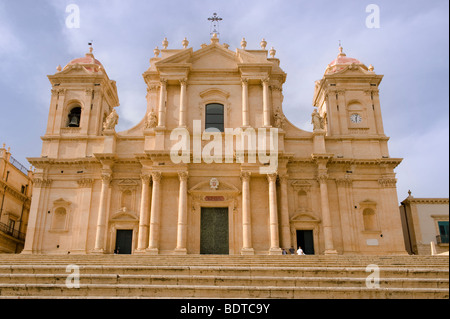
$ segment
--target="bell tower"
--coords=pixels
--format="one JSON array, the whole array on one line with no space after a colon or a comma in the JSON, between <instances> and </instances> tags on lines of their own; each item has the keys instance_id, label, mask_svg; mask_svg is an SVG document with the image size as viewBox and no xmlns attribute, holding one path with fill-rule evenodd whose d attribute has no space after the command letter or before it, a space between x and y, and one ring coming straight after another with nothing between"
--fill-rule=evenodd
<instances>
[{"instance_id":1,"label":"bell tower","mask_svg":"<svg viewBox=\"0 0 450 319\"><path fill-rule=\"evenodd\" d=\"M373 66L368 67L358 60L354 58L347 57L340 45L338 57L328 65L322 80L316 81L313 102L324 122L327 137L341 137L344 145L344 157L351 157L352 153L351 141L377 139L380 146L380 151L377 157L388 157L387 138L384 133L379 96L379 86L383 76L375 74Z\"/></svg>"},{"instance_id":2,"label":"bell tower","mask_svg":"<svg viewBox=\"0 0 450 319\"><path fill-rule=\"evenodd\" d=\"M102 64L94 57L91 46L88 53L83 57L72 60L63 68L58 65L56 74L48 76L52 86L50 107L46 132L42 138L43 142L42 156L50 158L79 157L91 156L95 149L95 145L87 146L95 142L96 137L102 136L103 124L106 118L119 103L116 85L116 81L110 80ZM77 143L72 142L77 138Z\"/></svg>"}]
</instances>

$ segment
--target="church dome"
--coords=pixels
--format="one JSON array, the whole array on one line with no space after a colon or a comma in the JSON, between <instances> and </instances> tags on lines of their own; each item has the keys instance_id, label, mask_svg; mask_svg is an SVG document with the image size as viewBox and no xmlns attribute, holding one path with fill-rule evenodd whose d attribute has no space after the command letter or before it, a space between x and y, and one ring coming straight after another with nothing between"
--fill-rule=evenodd
<instances>
[{"instance_id":1,"label":"church dome","mask_svg":"<svg viewBox=\"0 0 450 319\"><path fill-rule=\"evenodd\" d=\"M103 66L99 60L95 59L95 58L92 52L94 48L90 47L89 49L89 53L85 53L85 57L82 57L74 59L67 64L64 68L65 69L70 66L73 65L77 64L81 65L87 69L88 71L95 72L99 72L100 69L103 69Z\"/></svg>"},{"instance_id":2,"label":"church dome","mask_svg":"<svg viewBox=\"0 0 450 319\"><path fill-rule=\"evenodd\" d=\"M339 53L336 59L329 63L325 72L327 74L331 73L335 73L343 69L347 66L352 64L356 64L363 65L363 63L358 60L354 58L347 57L345 53L344 54L343 49L340 45L339 49Z\"/></svg>"}]
</instances>

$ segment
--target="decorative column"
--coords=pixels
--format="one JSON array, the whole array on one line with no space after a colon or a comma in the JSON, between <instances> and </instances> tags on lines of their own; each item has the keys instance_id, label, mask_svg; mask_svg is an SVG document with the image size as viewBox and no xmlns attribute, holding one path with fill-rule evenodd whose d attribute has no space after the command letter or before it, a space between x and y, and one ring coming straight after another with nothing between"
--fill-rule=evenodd
<instances>
[{"instance_id":1,"label":"decorative column","mask_svg":"<svg viewBox=\"0 0 450 319\"><path fill-rule=\"evenodd\" d=\"M375 121L376 123L377 133L381 135L385 135L384 134L383 122L381 113L379 95L379 90L374 88L371 92L371 96L374 112Z\"/></svg>"},{"instance_id":2,"label":"decorative column","mask_svg":"<svg viewBox=\"0 0 450 319\"><path fill-rule=\"evenodd\" d=\"M142 184L141 197L140 209L139 226L138 243L137 248L137 252L144 252L148 246L149 224L148 226L149 212L149 196L150 182L151 176L147 174L142 174L141 177Z\"/></svg>"},{"instance_id":3,"label":"decorative column","mask_svg":"<svg viewBox=\"0 0 450 319\"><path fill-rule=\"evenodd\" d=\"M269 78L266 78L262 80L263 94L263 121L264 119L263 126L266 127L270 127L271 125L271 120L269 104Z\"/></svg>"},{"instance_id":4,"label":"decorative column","mask_svg":"<svg viewBox=\"0 0 450 319\"><path fill-rule=\"evenodd\" d=\"M79 208L79 214L73 219L72 224L73 237L72 244L71 253L81 253L83 254L87 252L86 250L88 234L88 226L86 222L89 220L90 211L92 194L92 187L95 179L83 178L77 181L79 186L77 203Z\"/></svg>"},{"instance_id":5,"label":"decorative column","mask_svg":"<svg viewBox=\"0 0 450 319\"><path fill-rule=\"evenodd\" d=\"M177 246L175 250L175 254L186 254L187 252L186 246L187 240L187 190L188 172L179 172L178 174L180 182L179 194L178 213L177 238Z\"/></svg>"},{"instance_id":6,"label":"decorative column","mask_svg":"<svg viewBox=\"0 0 450 319\"><path fill-rule=\"evenodd\" d=\"M270 234L270 239L271 245L270 249L269 254L276 255L281 254L281 250L279 246L278 218L277 213L277 200L276 187L277 173L270 173L272 174L267 174L267 178L269 183L269 212Z\"/></svg>"},{"instance_id":7,"label":"decorative column","mask_svg":"<svg viewBox=\"0 0 450 319\"><path fill-rule=\"evenodd\" d=\"M158 115L158 126L161 127L165 127L165 112L166 104L165 106L166 86L167 82L165 79L161 79L160 92L159 100Z\"/></svg>"},{"instance_id":8,"label":"decorative column","mask_svg":"<svg viewBox=\"0 0 450 319\"><path fill-rule=\"evenodd\" d=\"M248 101L248 80L246 79L241 79L242 85L242 126L245 127L249 126Z\"/></svg>"},{"instance_id":9,"label":"decorative column","mask_svg":"<svg viewBox=\"0 0 450 319\"><path fill-rule=\"evenodd\" d=\"M105 242L104 237L105 239L106 218L107 212L108 190L112 177L110 173L102 173L102 184L100 196L100 201L97 222L95 245L94 252L97 253L104 253L105 246Z\"/></svg>"},{"instance_id":10,"label":"decorative column","mask_svg":"<svg viewBox=\"0 0 450 319\"><path fill-rule=\"evenodd\" d=\"M254 255L254 250L252 246L252 232L251 221L250 198L250 180L251 172L241 172L242 188L242 224L243 230L242 228L243 234L242 233L243 241L243 246L241 252L242 255Z\"/></svg>"},{"instance_id":11,"label":"decorative column","mask_svg":"<svg viewBox=\"0 0 450 319\"><path fill-rule=\"evenodd\" d=\"M159 241L160 207L160 194L161 180L162 176L161 172L155 171L151 173L153 182L152 193L151 214L150 221L149 242L149 246L146 250L152 254L158 254Z\"/></svg>"},{"instance_id":12,"label":"decorative column","mask_svg":"<svg viewBox=\"0 0 450 319\"><path fill-rule=\"evenodd\" d=\"M343 242L343 253L349 252L352 253L359 250L357 247L357 241L356 239L358 234L356 233L357 227L355 227L352 205L349 194L351 192L352 184L352 179L346 175L342 178L336 178L336 184L338 196L339 208L341 223L341 230Z\"/></svg>"},{"instance_id":13,"label":"decorative column","mask_svg":"<svg viewBox=\"0 0 450 319\"><path fill-rule=\"evenodd\" d=\"M31 203L25 242L24 248L21 254L26 254L41 253L41 244L43 236L45 221L47 213L47 208L46 204L48 200L49 188L52 182L50 179L40 178L35 177L33 180L33 197Z\"/></svg>"},{"instance_id":14,"label":"decorative column","mask_svg":"<svg viewBox=\"0 0 450 319\"><path fill-rule=\"evenodd\" d=\"M180 102L179 121L179 127L186 127L186 114L187 116L186 109L186 91L187 81L186 79L182 79L178 82L180 82Z\"/></svg>"},{"instance_id":15,"label":"decorative column","mask_svg":"<svg viewBox=\"0 0 450 319\"><path fill-rule=\"evenodd\" d=\"M281 243L282 247L287 249L291 246L290 225L289 215L288 202L288 191L287 184L288 176L284 175L280 176L280 180L281 202Z\"/></svg>"},{"instance_id":16,"label":"decorative column","mask_svg":"<svg viewBox=\"0 0 450 319\"><path fill-rule=\"evenodd\" d=\"M332 227L328 198L328 190L327 185L328 177L327 173L321 172L318 177L318 179L320 186L321 205L322 211L323 227L325 246L325 254L337 254L337 252L334 248L333 242Z\"/></svg>"}]
</instances>

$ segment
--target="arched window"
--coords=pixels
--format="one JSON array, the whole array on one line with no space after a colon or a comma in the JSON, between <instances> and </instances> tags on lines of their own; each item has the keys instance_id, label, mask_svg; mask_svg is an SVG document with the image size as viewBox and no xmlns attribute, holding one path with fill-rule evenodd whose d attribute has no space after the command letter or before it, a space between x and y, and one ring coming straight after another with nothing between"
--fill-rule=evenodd
<instances>
[{"instance_id":1,"label":"arched window","mask_svg":"<svg viewBox=\"0 0 450 319\"><path fill-rule=\"evenodd\" d=\"M375 213L373 209L367 208L363 210L363 214L364 230L369 231L375 231L377 230L376 219Z\"/></svg>"},{"instance_id":2,"label":"arched window","mask_svg":"<svg viewBox=\"0 0 450 319\"><path fill-rule=\"evenodd\" d=\"M221 104L216 103L206 104L205 117L205 131L211 131L207 129L215 128L221 132L224 132L224 106Z\"/></svg>"},{"instance_id":3,"label":"arched window","mask_svg":"<svg viewBox=\"0 0 450 319\"><path fill-rule=\"evenodd\" d=\"M81 107L79 106L74 106L70 111L68 115L68 127L79 127L80 125L81 111Z\"/></svg>"}]
</instances>

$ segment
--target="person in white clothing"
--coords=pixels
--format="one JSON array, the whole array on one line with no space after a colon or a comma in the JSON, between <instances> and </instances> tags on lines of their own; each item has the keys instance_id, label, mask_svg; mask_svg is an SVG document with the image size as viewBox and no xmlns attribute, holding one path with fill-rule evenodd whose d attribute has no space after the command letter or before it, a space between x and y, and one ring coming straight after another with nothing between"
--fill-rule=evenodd
<instances>
[{"instance_id":1,"label":"person in white clothing","mask_svg":"<svg viewBox=\"0 0 450 319\"><path fill-rule=\"evenodd\" d=\"M297 251L297 255L305 255L303 251L299 245L299 247Z\"/></svg>"}]
</instances>

